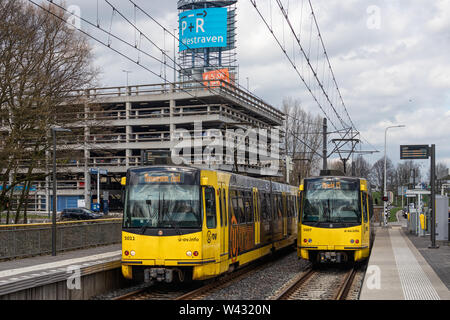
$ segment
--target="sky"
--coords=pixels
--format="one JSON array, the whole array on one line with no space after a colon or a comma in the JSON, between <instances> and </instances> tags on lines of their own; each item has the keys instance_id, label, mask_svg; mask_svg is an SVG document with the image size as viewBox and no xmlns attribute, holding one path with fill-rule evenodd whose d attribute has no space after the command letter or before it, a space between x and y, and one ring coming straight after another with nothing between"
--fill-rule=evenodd
<instances>
[{"instance_id":1,"label":"sky","mask_svg":"<svg viewBox=\"0 0 450 320\"><path fill-rule=\"evenodd\" d=\"M427 144L436 144L436 161L450 166L450 0L369 0L311 0L314 11L335 77L350 117L363 138L362 150L378 150L378 153L363 155L371 164L384 156L385 128L405 124L405 128L392 128L387 131L387 156L395 163L400 163L400 145ZM277 108L281 107L283 99L288 97L301 100L304 108L314 114L323 116L322 110L312 100L304 84L294 70L249 0L239 0L237 4L237 53L240 85L247 87L257 96ZM98 81L99 86L126 86L127 75L123 70L129 71L129 85L158 83L162 80L154 75L167 74L169 81L173 79L173 71L169 68L164 69L160 63L113 39L82 20L80 24L81 29L120 50L152 71L152 73L97 42L91 40L94 56L94 63L101 71ZM66 5L78 8L81 17L136 44L144 52L162 60L161 50L134 31L126 21L103 0L66 0ZM173 37L141 12L135 10L128 0L107 0L115 7L171 56L174 52ZM177 0L133 0L170 32L178 27ZM258 7L266 13L280 38L286 36L287 47L295 48L275 1L257 0ZM301 34L308 34L309 22L299 10L309 5L307 0L283 0L290 18ZM418 160L426 171L430 161ZM292 50L295 60L300 61L300 53ZM300 38L304 45L315 43ZM317 62L320 66L324 60L318 58Z\"/></svg>"}]
</instances>

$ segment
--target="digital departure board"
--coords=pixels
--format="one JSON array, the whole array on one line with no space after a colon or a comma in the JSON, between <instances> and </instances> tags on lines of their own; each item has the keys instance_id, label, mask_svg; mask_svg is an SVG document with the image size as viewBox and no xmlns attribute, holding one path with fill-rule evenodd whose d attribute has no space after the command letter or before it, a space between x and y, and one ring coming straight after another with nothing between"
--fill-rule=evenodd
<instances>
[{"instance_id":1,"label":"digital departure board","mask_svg":"<svg viewBox=\"0 0 450 320\"><path fill-rule=\"evenodd\" d=\"M427 145L401 145L400 148L400 159L428 159L429 157L429 146Z\"/></svg>"}]
</instances>

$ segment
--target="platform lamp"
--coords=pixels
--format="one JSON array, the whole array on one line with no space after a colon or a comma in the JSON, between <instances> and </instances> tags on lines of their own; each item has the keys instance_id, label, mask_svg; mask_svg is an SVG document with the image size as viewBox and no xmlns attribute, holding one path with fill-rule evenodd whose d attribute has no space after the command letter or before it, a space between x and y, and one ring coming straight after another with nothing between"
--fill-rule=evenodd
<instances>
[{"instance_id":1,"label":"platform lamp","mask_svg":"<svg viewBox=\"0 0 450 320\"><path fill-rule=\"evenodd\" d=\"M393 128L400 128L407 127L404 125L397 125L395 126L390 126L385 129L385 134L384 153L384 197L383 195L384 208L383 212L384 216L384 227L388 226L387 225L387 219L386 215L387 211L386 205L387 201L387 192L386 187L387 189L386 172L386 157L387 133L388 129Z\"/></svg>"},{"instance_id":2,"label":"platform lamp","mask_svg":"<svg viewBox=\"0 0 450 320\"><path fill-rule=\"evenodd\" d=\"M53 141L53 202L52 225L52 256L56 256L56 219L57 205L56 192L57 187L56 178L56 133L59 132L72 132L72 130L60 127L52 127L51 129Z\"/></svg>"}]
</instances>

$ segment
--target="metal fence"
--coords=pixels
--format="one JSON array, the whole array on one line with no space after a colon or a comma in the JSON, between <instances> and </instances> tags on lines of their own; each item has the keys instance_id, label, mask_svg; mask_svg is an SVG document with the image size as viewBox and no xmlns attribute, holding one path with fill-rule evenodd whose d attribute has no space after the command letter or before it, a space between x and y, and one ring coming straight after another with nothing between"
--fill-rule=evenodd
<instances>
[{"instance_id":1,"label":"metal fence","mask_svg":"<svg viewBox=\"0 0 450 320\"><path fill-rule=\"evenodd\" d=\"M379 224L380 226L384 221L383 215L384 207L382 206L374 206L374 222Z\"/></svg>"},{"instance_id":2,"label":"metal fence","mask_svg":"<svg viewBox=\"0 0 450 320\"><path fill-rule=\"evenodd\" d=\"M105 219L89 221L71 222L58 222L57 227L56 248L58 252L69 250L80 249L100 245L107 245L121 242L121 232L122 218L116 218L114 219ZM0 260L6 259L27 257L37 255L52 253L52 223L45 224L17 225L0 226Z\"/></svg>"}]
</instances>

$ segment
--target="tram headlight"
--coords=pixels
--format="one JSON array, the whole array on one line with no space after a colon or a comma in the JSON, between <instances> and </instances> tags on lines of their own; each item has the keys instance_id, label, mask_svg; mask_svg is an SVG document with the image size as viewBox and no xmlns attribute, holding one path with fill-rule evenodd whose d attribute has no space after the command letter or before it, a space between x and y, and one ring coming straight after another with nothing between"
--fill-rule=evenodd
<instances>
[{"instance_id":1,"label":"tram headlight","mask_svg":"<svg viewBox=\"0 0 450 320\"><path fill-rule=\"evenodd\" d=\"M186 254L189 258L190 257L192 256L192 252L191 251L187 251Z\"/></svg>"},{"instance_id":2,"label":"tram headlight","mask_svg":"<svg viewBox=\"0 0 450 320\"><path fill-rule=\"evenodd\" d=\"M195 257L198 256L199 252L198 254L198 251L194 251L193 254Z\"/></svg>"},{"instance_id":3,"label":"tram headlight","mask_svg":"<svg viewBox=\"0 0 450 320\"><path fill-rule=\"evenodd\" d=\"M135 254L136 254L134 250L133 249L130 253L131 256L135 256Z\"/></svg>"},{"instance_id":4,"label":"tram headlight","mask_svg":"<svg viewBox=\"0 0 450 320\"><path fill-rule=\"evenodd\" d=\"M355 243L358 244L359 242L358 238L357 240L356 238Z\"/></svg>"},{"instance_id":5,"label":"tram headlight","mask_svg":"<svg viewBox=\"0 0 450 320\"><path fill-rule=\"evenodd\" d=\"M126 250L124 253L126 257L127 256L129 255L129 251Z\"/></svg>"}]
</instances>

